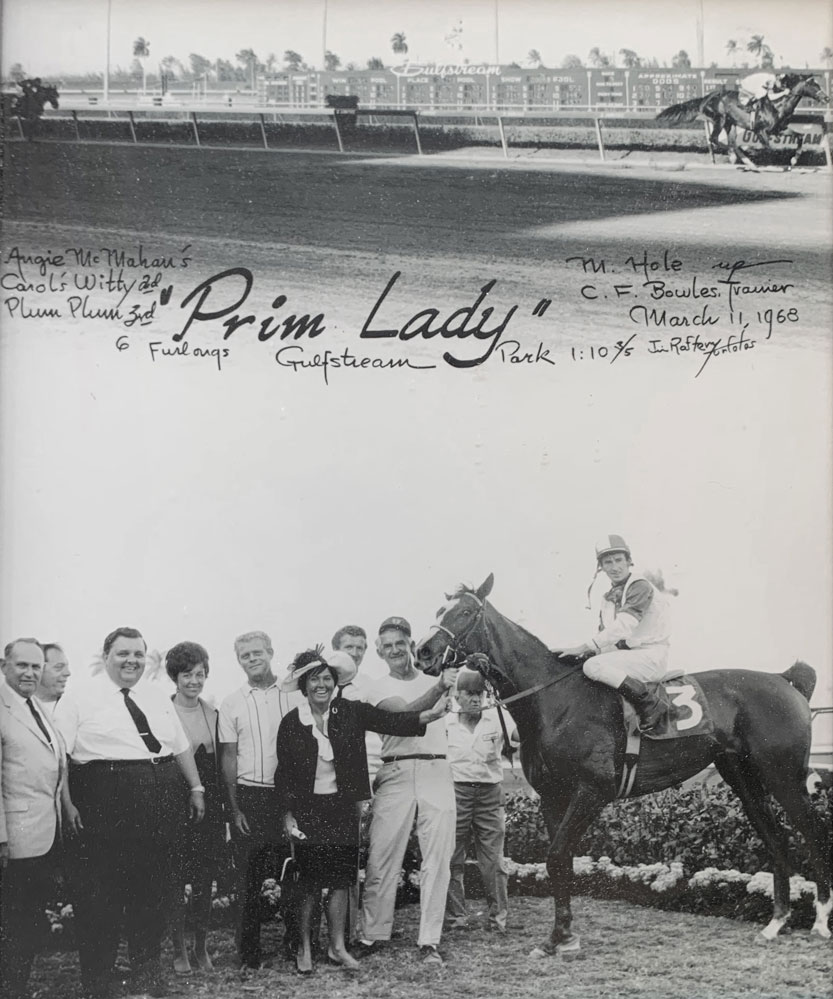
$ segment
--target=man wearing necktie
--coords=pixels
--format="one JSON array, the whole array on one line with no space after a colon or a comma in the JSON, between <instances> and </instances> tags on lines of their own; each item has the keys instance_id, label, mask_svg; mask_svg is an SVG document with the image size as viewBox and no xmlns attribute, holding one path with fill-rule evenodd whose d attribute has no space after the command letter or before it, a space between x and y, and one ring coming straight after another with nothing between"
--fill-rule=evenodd
<instances>
[{"instance_id":1,"label":"man wearing necktie","mask_svg":"<svg viewBox=\"0 0 833 999\"><path fill-rule=\"evenodd\" d=\"M104 639L105 670L84 690L72 690L60 700L53 719L64 737L71 760L66 822L74 837L68 848L70 880L74 883L74 901L82 980L87 995L103 999L113 993L112 974L123 920L133 975L134 990L155 995L167 995L159 962L162 937L173 907L172 845L177 832L183 777L191 790L191 817L198 822L204 813L204 798L190 744L169 698L152 684L138 684L145 669L146 643L136 628L118 628Z\"/></svg>"},{"instance_id":2,"label":"man wearing necktie","mask_svg":"<svg viewBox=\"0 0 833 999\"><path fill-rule=\"evenodd\" d=\"M43 938L45 905L50 899L60 846L60 795L65 775L65 755L62 741L35 697L44 661L42 649L35 639L23 638L6 645L2 670L6 681L0 688L0 781L3 785L0 810L0 990L3 999L20 999L24 996L34 956Z\"/></svg>"}]
</instances>

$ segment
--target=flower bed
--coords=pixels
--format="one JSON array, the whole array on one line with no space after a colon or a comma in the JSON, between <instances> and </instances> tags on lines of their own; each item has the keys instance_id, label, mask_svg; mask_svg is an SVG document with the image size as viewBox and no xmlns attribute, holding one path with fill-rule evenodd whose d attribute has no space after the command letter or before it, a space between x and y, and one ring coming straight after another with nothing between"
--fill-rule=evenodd
<instances>
[{"instance_id":1,"label":"flower bed","mask_svg":"<svg viewBox=\"0 0 833 999\"><path fill-rule=\"evenodd\" d=\"M772 916L773 875L767 871L749 875L734 869L720 870L710 867L686 877L681 863L659 863L620 867L604 856L597 861L587 856L573 858L574 894L585 895L609 901L614 900L672 911L734 918L766 923ZM507 858L510 894L544 896L550 895L546 864L518 864ZM792 906L791 926L798 928L810 928L815 917L816 884L796 874L790 880L790 895Z\"/></svg>"}]
</instances>

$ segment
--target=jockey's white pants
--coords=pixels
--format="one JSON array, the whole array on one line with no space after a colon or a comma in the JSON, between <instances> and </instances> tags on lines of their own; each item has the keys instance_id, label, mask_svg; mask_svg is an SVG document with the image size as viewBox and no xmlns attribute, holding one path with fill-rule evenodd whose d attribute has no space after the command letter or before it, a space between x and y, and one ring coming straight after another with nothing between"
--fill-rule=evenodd
<instances>
[{"instance_id":1,"label":"jockey's white pants","mask_svg":"<svg viewBox=\"0 0 833 999\"><path fill-rule=\"evenodd\" d=\"M593 656L584 663L583 671L589 679L617 688L629 676L644 682L659 682L667 672L668 645L654 645L636 649L614 650Z\"/></svg>"},{"instance_id":2,"label":"jockey's white pants","mask_svg":"<svg viewBox=\"0 0 833 999\"><path fill-rule=\"evenodd\" d=\"M369 852L364 889L360 933L362 938L369 941L391 939L397 887L408 840L415 820L422 861L420 876L420 921L418 945L438 945L440 941L450 876L450 863L456 839L456 800L450 767L445 759L430 760L408 759L382 765L375 777Z\"/></svg>"}]
</instances>

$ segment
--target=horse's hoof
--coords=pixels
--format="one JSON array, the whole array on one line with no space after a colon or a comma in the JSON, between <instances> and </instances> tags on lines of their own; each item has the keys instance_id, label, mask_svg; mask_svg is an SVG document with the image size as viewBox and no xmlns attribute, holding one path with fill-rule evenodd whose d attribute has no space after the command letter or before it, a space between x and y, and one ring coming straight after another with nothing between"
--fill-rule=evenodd
<instances>
[{"instance_id":1,"label":"horse's hoof","mask_svg":"<svg viewBox=\"0 0 833 999\"><path fill-rule=\"evenodd\" d=\"M581 953L580 938L578 935L573 935L565 941L556 945L556 954L562 958L569 959L577 956Z\"/></svg>"},{"instance_id":2,"label":"horse's hoof","mask_svg":"<svg viewBox=\"0 0 833 999\"><path fill-rule=\"evenodd\" d=\"M537 946L527 955L531 959L538 960L551 957L553 955L553 951L548 949L546 946Z\"/></svg>"},{"instance_id":3,"label":"horse's hoof","mask_svg":"<svg viewBox=\"0 0 833 999\"><path fill-rule=\"evenodd\" d=\"M816 936L823 940L827 940L831 939L831 930L825 925L815 924L811 929L810 933L811 937Z\"/></svg>"},{"instance_id":4,"label":"horse's hoof","mask_svg":"<svg viewBox=\"0 0 833 999\"><path fill-rule=\"evenodd\" d=\"M779 934L785 926L787 921L786 918L773 918L767 925L758 935L757 942L762 943L770 942L777 939Z\"/></svg>"}]
</instances>

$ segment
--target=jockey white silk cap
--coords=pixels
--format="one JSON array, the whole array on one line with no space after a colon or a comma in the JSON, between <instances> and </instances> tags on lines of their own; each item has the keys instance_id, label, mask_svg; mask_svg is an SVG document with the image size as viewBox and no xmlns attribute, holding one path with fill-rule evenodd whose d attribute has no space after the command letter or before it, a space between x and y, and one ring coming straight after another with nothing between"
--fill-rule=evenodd
<instances>
[{"instance_id":1,"label":"jockey white silk cap","mask_svg":"<svg viewBox=\"0 0 833 999\"><path fill-rule=\"evenodd\" d=\"M620 552L626 554L630 559L631 553L630 548L622 536L614 534L609 534L596 544L595 548L597 561L601 559L606 555Z\"/></svg>"}]
</instances>

